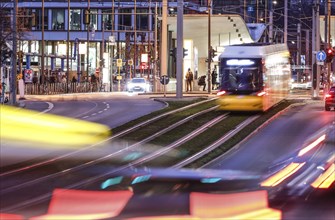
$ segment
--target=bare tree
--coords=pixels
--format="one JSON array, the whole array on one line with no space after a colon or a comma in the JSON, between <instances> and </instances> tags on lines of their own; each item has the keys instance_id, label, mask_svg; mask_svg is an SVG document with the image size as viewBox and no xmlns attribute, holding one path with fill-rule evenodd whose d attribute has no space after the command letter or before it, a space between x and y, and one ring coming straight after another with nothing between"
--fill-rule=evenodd
<instances>
[{"instance_id":1,"label":"bare tree","mask_svg":"<svg viewBox=\"0 0 335 220\"><path fill-rule=\"evenodd\" d=\"M8 49L12 49L10 48L9 47L9 43L12 39L12 33L11 16L11 12L10 8L8 8L7 4L1 3L0 6L0 66L2 66L3 62L6 57L5 58L5 53L7 53Z\"/></svg>"},{"instance_id":2,"label":"bare tree","mask_svg":"<svg viewBox=\"0 0 335 220\"><path fill-rule=\"evenodd\" d=\"M6 58L6 54L12 51L13 35L13 27L14 11L11 3L0 3L0 59L0 65L1 67ZM32 22L32 17L30 12L26 9L20 8L18 12L17 19L17 38L19 41L24 39L24 37L31 29L32 25L31 20Z\"/></svg>"}]
</instances>

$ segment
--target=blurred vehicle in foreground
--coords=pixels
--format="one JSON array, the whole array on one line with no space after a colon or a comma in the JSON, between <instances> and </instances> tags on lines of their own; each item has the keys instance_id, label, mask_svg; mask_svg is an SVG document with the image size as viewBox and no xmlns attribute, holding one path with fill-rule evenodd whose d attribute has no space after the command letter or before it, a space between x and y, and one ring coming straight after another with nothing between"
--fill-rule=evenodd
<instances>
[{"instance_id":1,"label":"blurred vehicle in foreground","mask_svg":"<svg viewBox=\"0 0 335 220\"><path fill-rule=\"evenodd\" d=\"M332 86L329 91L325 94L325 109L326 111L330 111L331 108L334 108L335 111L335 86Z\"/></svg>"},{"instance_id":2,"label":"blurred vehicle in foreground","mask_svg":"<svg viewBox=\"0 0 335 220\"><path fill-rule=\"evenodd\" d=\"M291 73L289 59L289 52L287 46L283 44L265 45L267 44L246 44L242 45L236 45L228 46L219 57L220 63L219 73L220 77L220 84L218 94L219 98L217 100L220 110L233 111L265 111L274 105L287 97L290 87Z\"/></svg>"}]
</instances>

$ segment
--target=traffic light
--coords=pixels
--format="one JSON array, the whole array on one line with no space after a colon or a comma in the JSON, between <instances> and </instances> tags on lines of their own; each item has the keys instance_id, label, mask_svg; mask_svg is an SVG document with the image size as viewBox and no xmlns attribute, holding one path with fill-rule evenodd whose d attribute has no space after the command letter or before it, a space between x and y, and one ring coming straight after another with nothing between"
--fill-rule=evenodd
<instances>
[{"instance_id":1,"label":"traffic light","mask_svg":"<svg viewBox=\"0 0 335 220\"><path fill-rule=\"evenodd\" d=\"M32 13L31 16L31 25L32 27L36 27L36 18L35 13Z\"/></svg>"},{"instance_id":2,"label":"traffic light","mask_svg":"<svg viewBox=\"0 0 335 220\"><path fill-rule=\"evenodd\" d=\"M174 49L170 49L170 56L172 56L173 60L176 61L176 48L172 48Z\"/></svg>"},{"instance_id":3,"label":"traffic light","mask_svg":"<svg viewBox=\"0 0 335 220\"><path fill-rule=\"evenodd\" d=\"M105 59L101 59L103 60L100 60L100 65L101 67L105 67Z\"/></svg>"},{"instance_id":4,"label":"traffic light","mask_svg":"<svg viewBox=\"0 0 335 220\"><path fill-rule=\"evenodd\" d=\"M331 63L335 55L335 50L332 48L328 48L326 51L326 61L327 63Z\"/></svg>"},{"instance_id":5,"label":"traffic light","mask_svg":"<svg viewBox=\"0 0 335 220\"><path fill-rule=\"evenodd\" d=\"M84 18L83 19L83 23L87 25L90 24L90 10L86 9L85 9L83 14Z\"/></svg>"},{"instance_id":6,"label":"traffic light","mask_svg":"<svg viewBox=\"0 0 335 220\"><path fill-rule=\"evenodd\" d=\"M6 48L6 49L2 51L2 57L0 57L2 60L2 62L9 62L10 60L12 55L12 51L10 49Z\"/></svg>"},{"instance_id":7,"label":"traffic light","mask_svg":"<svg viewBox=\"0 0 335 220\"><path fill-rule=\"evenodd\" d=\"M216 52L218 52L214 49L213 48L211 45L209 52L209 58L211 61L212 62L213 62L213 58L216 56Z\"/></svg>"},{"instance_id":8,"label":"traffic light","mask_svg":"<svg viewBox=\"0 0 335 220\"><path fill-rule=\"evenodd\" d=\"M183 48L183 58L189 54L187 53L188 51L188 49Z\"/></svg>"}]
</instances>

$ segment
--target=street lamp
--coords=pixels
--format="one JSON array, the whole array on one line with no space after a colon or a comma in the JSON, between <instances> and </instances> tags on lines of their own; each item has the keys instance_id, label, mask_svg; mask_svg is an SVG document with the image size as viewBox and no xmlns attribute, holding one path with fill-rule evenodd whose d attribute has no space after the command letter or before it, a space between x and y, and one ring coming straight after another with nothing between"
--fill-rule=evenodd
<instances>
[{"instance_id":1,"label":"street lamp","mask_svg":"<svg viewBox=\"0 0 335 220\"><path fill-rule=\"evenodd\" d=\"M110 90L112 93L113 89L113 67L114 51L114 47L116 43L115 41L115 37L113 33L112 31L111 36L109 36L109 44L112 48L111 47L110 63Z\"/></svg>"},{"instance_id":2,"label":"street lamp","mask_svg":"<svg viewBox=\"0 0 335 220\"><path fill-rule=\"evenodd\" d=\"M212 1L210 0L208 2L208 71L207 75L208 87L208 92L210 95L211 91L211 58L212 60L211 54L212 50L211 41L211 7Z\"/></svg>"}]
</instances>

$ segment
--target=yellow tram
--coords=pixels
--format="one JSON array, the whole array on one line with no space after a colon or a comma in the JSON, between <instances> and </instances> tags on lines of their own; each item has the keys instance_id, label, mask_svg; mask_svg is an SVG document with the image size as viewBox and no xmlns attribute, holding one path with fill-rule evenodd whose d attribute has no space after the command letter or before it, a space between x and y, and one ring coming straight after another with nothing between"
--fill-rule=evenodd
<instances>
[{"instance_id":1,"label":"yellow tram","mask_svg":"<svg viewBox=\"0 0 335 220\"><path fill-rule=\"evenodd\" d=\"M219 55L219 75L220 81L219 90L217 94L219 97L217 102L220 110L235 111L265 111L274 105L287 97L290 88L291 70L289 60L289 52L286 44L254 44L233 45L225 47L223 52Z\"/></svg>"}]
</instances>

